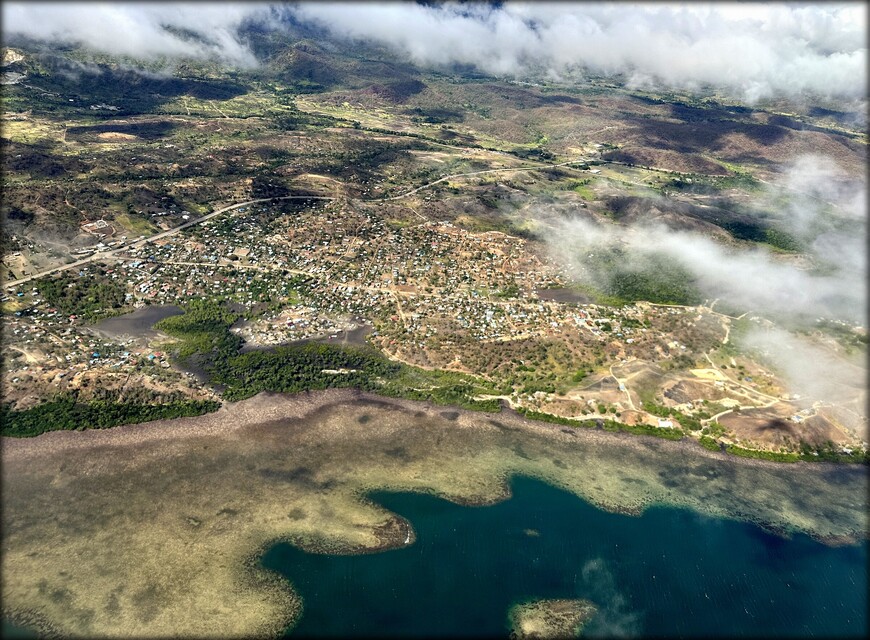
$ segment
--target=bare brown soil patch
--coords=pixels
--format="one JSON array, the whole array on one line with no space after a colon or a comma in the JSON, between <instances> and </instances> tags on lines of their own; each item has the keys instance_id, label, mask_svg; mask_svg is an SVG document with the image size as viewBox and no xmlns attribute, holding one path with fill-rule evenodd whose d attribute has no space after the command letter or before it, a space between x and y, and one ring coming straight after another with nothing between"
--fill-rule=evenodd
<instances>
[{"instance_id":1,"label":"bare brown soil patch","mask_svg":"<svg viewBox=\"0 0 870 640\"><path fill-rule=\"evenodd\" d=\"M767 409L744 410L738 413L727 414L720 419L720 423L735 434L740 439L777 448L784 445L793 445L802 440L814 445L821 445L829 440L837 444L849 443L851 439L844 431L824 415L803 416L797 413L796 407L784 403ZM798 414L797 420L792 418Z\"/></svg>"},{"instance_id":2,"label":"bare brown soil patch","mask_svg":"<svg viewBox=\"0 0 870 640\"><path fill-rule=\"evenodd\" d=\"M108 141L129 141L139 139L135 135L116 132L105 132L97 134L97 138Z\"/></svg>"}]
</instances>

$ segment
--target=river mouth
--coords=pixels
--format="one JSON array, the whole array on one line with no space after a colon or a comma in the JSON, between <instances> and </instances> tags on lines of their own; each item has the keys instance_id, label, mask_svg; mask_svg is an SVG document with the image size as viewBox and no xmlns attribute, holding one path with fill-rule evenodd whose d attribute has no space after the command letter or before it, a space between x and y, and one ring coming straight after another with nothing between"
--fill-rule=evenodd
<instances>
[{"instance_id":1,"label":"river mouth","mask_svg":"<svg viewBox=\"0 0 870 640\"><path fill-rule=\"evenodd\" d=\"M26 439L3 438L3 612L14 624L37 618L69 635L276 636L302 618L301 596L286 579L261 567L262 554L283 539L324 556L407 548L411 554L405 509L367 497L381 491L430 494L460 505L494 505L511 497L511 476L535 477L612 514L641 514L654 504L715 518L782 533L783 540L806 533L817 540L838 541L848 550L867 537L866 512L867 469L829 466L734 460L692 444L580 428L571 436L558 426L532 422L506 412L491 414L457 410L444 417L444 406L382 398L347 389L289 395L264 393L203 416L84 432L53 432ZM522 529L535 530L547 536L544 524L524 521ZM581 541L582 527L574 526L568 545Z\"/></svg>"},{"instance_id":2,"label":"river mouth","mask_svg":"<svg viewBox=\"0 0 870 640\"><path fill-rule=\"evenodd\" d=\"M162 334L152 328L154 324L166 318L183 314L184 310L175 305L146 305L129 313L119 316L109 318L102 320L90 327L92 331L109 339L118 340L125 339L150 340L160 337Z\"/></svg>"},{"instance_id":3,"label":"river mouth","mask_svg":"<svg viewBox=\"0 0 870 640\"><path fill-rule=\"evenodd\" d=\"M544 288L542 289L536 289L535 293L541 300L572 304L588 304L594 302L591 297L573 288Z\"/></svg>"},{"instance_id":4,"label":"river mouth","mask_svg":"<svg viewBox=\"0 0 870 640\"><path fill-rule=\"evenodd\" d=\"M105 319L90 327L91 331L107 339L117 341L132 340L140 342L147 346L154 342L173 338L154 329L154 325L164 319L186 313L181 307L174 305L146 305L124 315ZM200 354L194 354L182 362L174 361L172 365L174 369L191 375L201 384L211 386L219 394L223 389L221 385L215 385L211 383L211 378Z\"/></svg>"}]
</instances>

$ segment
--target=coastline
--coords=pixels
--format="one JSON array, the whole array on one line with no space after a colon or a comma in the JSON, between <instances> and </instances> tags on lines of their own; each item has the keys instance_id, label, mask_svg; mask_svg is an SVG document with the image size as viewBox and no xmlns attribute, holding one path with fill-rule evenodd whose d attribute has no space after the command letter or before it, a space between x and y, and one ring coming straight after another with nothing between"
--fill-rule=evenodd
<instances>
[{"instance_id":1,"label":"coastline","mask_svg":"<svg viewBox=\"0 0 870 640\"><path fill-rule=\"evenodd\" d=\"M557 440L632 451L641 455L654 449L670 456L675 466L690 461L711 461L725 468L736 468L781 471L794 475L856 471L870 477L866 465L800 461L789 463L742 457L707 449L691 438L671 440L651 436L583 427L572 428L526 417L504 405L499 413L489 413L413 400L383 396L350 387L292 393L263 392L244 400L226 403L217 411L202 415L80 431L50 431L30 438L0 437L0 453L6 464L69 452L120 448L149 449L148 459L166 456L172 445L195 439L235 437L254 426L311 420L331 411L364 406L403 412L411 419L436 416L467 428L481 422L506 432L515 431ZM499 491L484 496L450 495L431 490L422 490L467 506L488 506L511 498L510 479L515 473L508 473L498 479ZM405 529L392 535L388 526L379 531L377 544L337 545L341 553L371 553L401 547ZM645 509L659 504L667 506L670 502L648 501L627 505L582 496L600 509L639 517ZM862 535L822 535L811 531L807 534L818 542L834 546L851 544ZM403 486L388 483L354 491L356 499L378 509L368 498L368 493L381 490L403 490ZM735 518L752 522L769 532L781 536L790 536L789 528L733 513ZM322 544L287 538L288 542L313 551L324 551ZM560 487L559 480L548 474L531 473L533 477ZM870 539L870 527L863 537Z\"/></svg>"},{"instance_id":2,"label":"coastline","mask_svg":"<svg viewBox=\"0 0 870 640\"><path fill-rule=\"evenodd\" d=\"M198 416L161 420L97 429L48 431L33 437L0 436L0 447L4 455L23 456L47 454L61 449L77 449L98 446L120 446L232 433L243 429L248 425L282 419L304 419L319 411L353 402L384 405L411 412L444 413L471 418L489 417L501 422L510 422L516 427L544 433L570 433L576 439L599 443L609 442L642 450L648 442L664 443L675 452L752 467L765 468L789 467L799 471L804 467L820 465L838 467L843 463L798 461L788 463L737 456L707 449L691 438L668 440L647 435L607 431L585 427L573 427L525 417L509 407L503 407L499 413L478 412L451 405L439 405L428 402L385 396L350 388L337 388L293 393L262 392L250 398L235 402L225 401L220 410Z\"/></svg>"},{"instance_id":3,"label":"coastline","mask_svg":"<svg viewBox=\"0 0 870 640\"><path fill-rule=\"evenodd\" d=\"M149 611L148 634L254 636L278 633L298 615L302 606L292 586L257 563L264 550L283 540L318 553L366 554L404 546L415 537L413 524L375 502L370 494L377 491L429 493L459 504L481 506L510 499L513 476L533 477L575 495L604 510L635 515L657 505L688 509L711 517L747 521L784 535L799 531L827 544L848 544L868 537L862 499L867 485L867 467L812 463L786 465L708 451L695 443L537 422L507 411L491 414L343 389L292 394L263 393L200 416L78 432L56 431L29 438L3 438L4 614L13 621L31 609L65 632L81 635L115 635L137 627L137 612ZM95 602L112 601L118 584L144 585L142 593L117 616L93 607ZM52 590L69 593L65 600L51 600ZM158 575L160 591L147 590Z\"/></svg>"}]
</instances>

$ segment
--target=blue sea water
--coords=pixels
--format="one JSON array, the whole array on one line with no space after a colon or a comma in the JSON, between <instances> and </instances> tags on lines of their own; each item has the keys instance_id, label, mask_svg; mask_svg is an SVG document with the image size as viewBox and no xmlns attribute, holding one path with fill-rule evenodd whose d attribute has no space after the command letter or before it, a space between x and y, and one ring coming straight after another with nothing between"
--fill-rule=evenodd
<instances>
[{"instance_id":1,"label":"blue sea water","mask_svg":"<svg viewBox=\"0 0 870 640\"><path fill-rule=\"evenodd\" d=\"M784 539L752 524L707 517L686 509L651 507L639 517L606 512L570 494L536 480L519 477L512 481L513 498L489 507L465 507L428 495L408 493L374 493L370 498L411 522L417 539L405 548L369 554L344 556L308 553L282 542L263 555L263 565L286 576L303 597L303 614L288 635L347 637L507 636L507 611L515 602L540 598L585 598L598 606L598 612L583 631L584 637L643 636L692 637L864 637L868 630L868 541L841 547L825 546L800 533Z\"/></svg>"}]
</instances>

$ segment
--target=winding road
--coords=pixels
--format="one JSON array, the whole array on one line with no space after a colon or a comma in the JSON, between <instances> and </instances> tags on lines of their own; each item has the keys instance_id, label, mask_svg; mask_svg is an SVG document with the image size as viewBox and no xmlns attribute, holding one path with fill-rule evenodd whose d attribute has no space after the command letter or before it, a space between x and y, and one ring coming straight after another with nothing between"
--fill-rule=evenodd
<instances>
[{"instance_id":1,"label":"winding road","mask_svg":"<svg viewBox=\"0 0 870 640\"><path fill-rule=\"evenodd\" d=\"M332 200L336 198L320 196L282 196L284 197L255 199L227 206L210 213L167 230L108 251L101 251L82 259L34 274L24 278L8 282L4 285L8 290L42 277L83 266L90 263L108 259L121 252L134 248L138 248L149 242L173 235L184 229L197 225L229 211L237 209L253 204L280 199L313 199Z\"/></svg>"},{"instance_id":2,"label":"winding road","mask_svg":"<svg viewBox=\"0 0 870 640\"><path fill-rule=\"evenodd\" d=\"M185 229L198 225L222 214L254 204L279 200L338 200L336 196L291 195L277 197L254 199L226 206L200 217L167 230L107 251L101 251L85 258L5 283L4 287L9 290L37 279L92 263L109 259L123 251L140 247L147 243L171 236ZM362 202L384 202L402 199L449 180L457 178L500 172L534 170L567 166L583 160L576 159L556 164L540 163L535 166L528 166L492 169L461 173L448 175L395 196L359 200Z\"/></svg>"}]
</instances>

